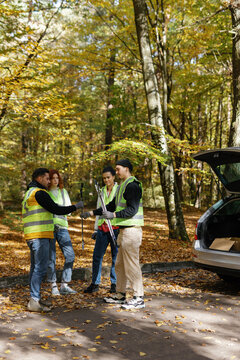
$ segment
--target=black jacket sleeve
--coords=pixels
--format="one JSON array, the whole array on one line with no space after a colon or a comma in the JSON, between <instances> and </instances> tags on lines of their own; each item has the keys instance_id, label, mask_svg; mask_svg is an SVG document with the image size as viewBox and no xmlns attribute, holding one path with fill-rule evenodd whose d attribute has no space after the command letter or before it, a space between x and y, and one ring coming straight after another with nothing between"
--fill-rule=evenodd
<instances>
[{"instance_id":1,"label":"black jacket sleeve","mask_svg":"<svg viewBox=\"0 0 240 360\"><path fill-rule=\"evenodd\" d=\"M124 198L126 202L127 207L123 210L116 212L116 217L119 218L130 218L135 215L138 211L140 200L142 196L142 191L140 185L137 181L134 181L127 185L124 194ZM107 210L113 212L116 210L115 197L110 203L106 205ZM94 215L102 215L102 208L99 208L93 211Z\"/></svg>"},{"instance_id":2,"label":"black jacket sleeve","mask_svg":"<svg viewBox=\"0 0 240 360\"><path fill-rule=\"evenodd\" d=\"M107 210L109 211L114 212L116 208L115 201L115 196L114 198L111 202L106 205ZM99 208L94 210L93 211L94 215L102 215L102 207Z\"/></svg>"},{"instance_id":3,"label":"black jacket sleeve","mask_svg":"<svg viewBox=\"0 0 240 360\"><path fill-rule=\"evenodd\" d=\"M65 215L69 214L74 211L76 211L76 209L75 205L65 206L61 206L54 202L50 196L46 191L40 190L35 193L35 195L36 201L45 209L51 213L58 215Z\"/></svg>"}]
</instances>

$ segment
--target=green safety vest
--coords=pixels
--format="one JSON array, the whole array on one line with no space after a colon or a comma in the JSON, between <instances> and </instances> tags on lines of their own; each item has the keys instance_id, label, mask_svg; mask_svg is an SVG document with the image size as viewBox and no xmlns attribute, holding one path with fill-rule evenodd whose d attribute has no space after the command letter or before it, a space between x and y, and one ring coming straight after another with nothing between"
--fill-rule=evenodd
<instances>
[{"instance_id":1,"label":"green safety vest","mask_svg":"<svg viewBox=\"0 0 240 360\"><path fill-rule=\"evenodd\" d=\"M105 205L106 205L114 199L116 193L118 188L118 184L116 183L115 183L110 194L110 196L108 196L107 191L107 186L104 186L101 190L102 195ZM101 226L105 221L105 220L102 215L100 217L99 215L98 226ZM100 198L99 200L98 198L97 208L101 206ZM112 224L112 219L111 222Z\"/></svg>"},{"instance_id":2,"label":"green safety vest","mask_svg":"<svg viewBox=\"0 0 240 360\"><path fill-rule=\"evenodd\" d=\"M138 211L133 217L129 218L114 218L112 224L112 225L125 226L143 226L144 224L143 209L142 197L141 197L139 205ZM142 190L142 185L134 176L130 176L132 177L127 178L119 187L116 194L116 201L115 199L116 208L115 213L119 211L124 210L127 206L126 200L125 200L123 195L128 184L134 181L134 180L138 182L140 185Z\"/></svg>"},{"instance_id":3,"label":"green safety vest","mask_svg":"<svg viewBox=\"0 0 240 360\"><path fill-rule=\"evenodd\" d=\"M54 229L53 218L53 214L46 210L36 202L35 193L40 190L43 191L48 191L35 187L31 187L26 193L22 203L22 211L24 230L24 236L26 240L29 240L39 238L55 238L53 233Z\"/></svg>"},{"instance_id":4,"label":"green safety vest","mask_svg":"<svg viewBox=\"0 0 240 360\"><path fill-rule=\"evenodd\" d=\"M56 198L50 190L49 193L49 194L53 200L53 201L62 206L66 206L66 195L67 193L65 189L58 189L58 194ZM65 215L58 215L54 214L53 217L54 226L56 224L62 227L67 228L68 228L68 223L67 216Z\"/></svg>"}]
</instances>

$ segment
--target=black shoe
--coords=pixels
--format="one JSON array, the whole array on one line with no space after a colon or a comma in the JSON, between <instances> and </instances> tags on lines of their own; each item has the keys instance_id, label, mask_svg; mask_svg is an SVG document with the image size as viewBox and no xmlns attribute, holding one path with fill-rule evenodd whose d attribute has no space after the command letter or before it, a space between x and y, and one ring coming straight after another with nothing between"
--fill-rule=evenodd
<instances>
[{"instance_id":1,"label":"black shoe","mask_svg":"<svg viewBox=\"0 0 240 360\"><path fill-rule=\"evenodd\" d=\"M99 285L91 283L89 287L87 287L84 291L84 293L90 293L97 292L99 289Z\"/></svg>"},{"instance_id":2,"label":"black shoe","mask_svg":"<svg viewBox=\"0 0 240 360\"><path fill-rule=\"evenodd\" d=\"M116 284L113 283L112 282L111 287L109 292L112 293L116 293Z\"/></svg>"}]
</instances>

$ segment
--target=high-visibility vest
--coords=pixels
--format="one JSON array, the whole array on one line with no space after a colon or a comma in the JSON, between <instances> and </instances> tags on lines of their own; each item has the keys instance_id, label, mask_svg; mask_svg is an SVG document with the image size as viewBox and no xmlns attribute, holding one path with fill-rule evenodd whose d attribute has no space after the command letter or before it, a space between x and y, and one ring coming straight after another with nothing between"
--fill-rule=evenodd
<instances>
[{"instance_id":1,"label":"high-visibility vest","mask_svg":"<svg viewBox=\"0 0 240 360\"><path fill-rule=\"evenodd\" d=\"M102 195L105 205L106 205L114 199L116 193L118 188L118 184L116 183L115 183L109 196L108 197L107 190L107 186L104 186L101 190ZM100 217L99 215L98 226L101 226L105 221L104 217L101 215ZM101 206L100 198L99 200L98 198L97 208ZM111 221L112 223L112 220Z\"/></svg>"},{"instance_id":2,"label":"high-visibility vest","mask_svg":"<svg viewBox=\"0 0 240 360\"><path fill-rule=\"evenodd\" d=\"M60 205L65 206L66 206L66 201L67 191L64 189L58 189L58 194L56 198L50 190L49 193L49 194L53 200L55 202ZM53 217L54 225L56 224L62 226L60 227L68 228L68 223L67 216L65 215L58 215L54 214Z\"/></svg>"},{"instance_id":3,"label":"high-visibility vest","mask_svg":"<svg viewBox=\"0 0 240 360\"><path fill-rule=\"evenodd\" d=\"M55 238L53 233L54 229L53 218L53 214L46 210L36 202L35 193L40 190L48 192L43 189L36 187L31 187L26 193L24 199L22 203L22 210L24 230L24 236L26 240L29 240L39 238Z\"/></svg>"},{"instance_id":4,"label":"high-visibility vest","mask_svg":"<svg viewBox=\"0 0 240 360\"><path fill-rule=\"evenodd\" d=\"M125 226L143 226L144 224L143 209L142 197L141 197L138 210L136 214L132 217L128 218L117 218L117 217L113 219L112 225ZM134 176L130 176L132 177L127 178L119 187L116 194L116 201L115 199L116 208L115 213L119 211L124 210L127 206L126 200L124 198L124 193L126 189L127 185L134 181L137 181L142 189L142 185Z\"/></svg>"}]
</instances>

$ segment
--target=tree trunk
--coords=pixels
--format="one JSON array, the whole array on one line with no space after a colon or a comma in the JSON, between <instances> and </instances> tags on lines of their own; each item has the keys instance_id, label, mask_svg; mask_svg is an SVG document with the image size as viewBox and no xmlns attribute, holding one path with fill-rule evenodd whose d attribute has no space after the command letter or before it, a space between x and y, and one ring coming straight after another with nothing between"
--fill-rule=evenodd
<instances>
[{"instance_id":1,"label":"tree trunk","mask_svg":"<svg viewBox=\"0 0 240 360\"><path fill-rule=\"evenodd\" d=\"M232 0L229 7L231 12L232 20L232 68L233 96L233 105L232 120L230 130L228 146L240 146L240 0Z\"/></svg>"},{"instance_id":2,"label":"tree trunk","mask_svg":"<svg viewBox=\"0 0 240 360\"><path fill-rule=\"evenodd\" d=\"M146 5L144 0L133 0L136 27L141 58L144 83L148 108L148 115L150 124L153 126L152 135L155 144L161 152L166 158L167 165L158 164L165 203L169 228L169 236L172 238L180 238L183 240L188 240L183 218L181 207L175 205L179 200L178 190L177 189L175 179L175 175L171 155L169 151L166 139L159 93L156 75L155 73L151 50L146 10Z\"/></svg>"},{"instance_id":3,"label":"tree trunk","mask_svg":"<svg viewBox=\"0 0 240 360\"><path fill-rule=\"evenodd\" d=\"M116 54L116 50L117 49L113 48L110 51L110 65L107 83L108 88L107 91L107 97L108 95L107 102L107 109L106 122L105 141L106 149L108 149L110 144L112 143L112 136L113 132L112 127L112 110L113 106L112 102L113 94L113 89L115 78L115 68Z\"/></svg>"},{"instance_id":4,"label":"tree trunk","mask_svg":"<svg viewBox=\"0 0 240 360\"><path fill-rule=\"evenodd\" d=\"M2 194L0 189L0 212L3 212L4 208L4 207L2 199Z\"/></svg>"},{"instance_id":5,"label":"tree trunk","mask_svg":"<svg viewBox=\"0 0 240 360\"><path fill-rule=\"evenodd\" d=\"M26 165L26 161L25 163L27 153L28 143L28 135L27 130L22 129L21 143L22 147L21 149L22 155L22 162L21 177L20 190L21 196L23 199L25 192L26 194L27 186L27 182Z\"/></svg>"}]
</instances>

